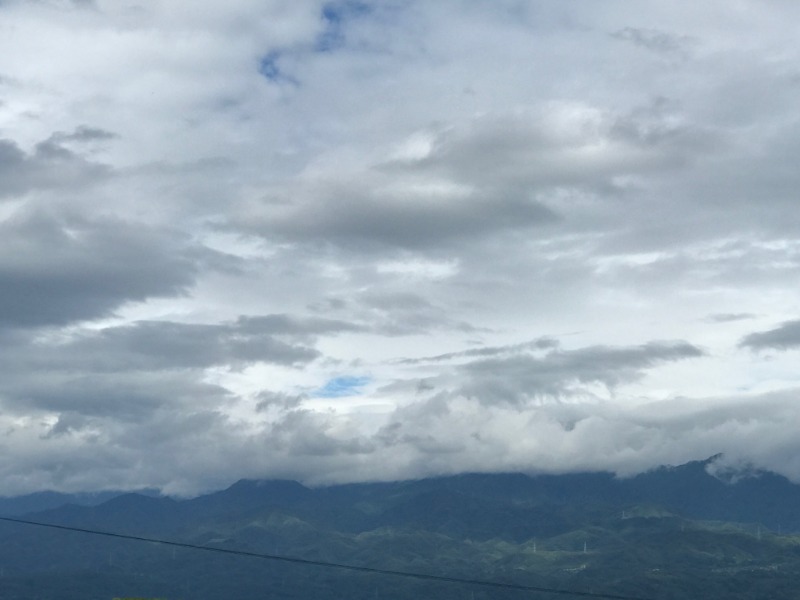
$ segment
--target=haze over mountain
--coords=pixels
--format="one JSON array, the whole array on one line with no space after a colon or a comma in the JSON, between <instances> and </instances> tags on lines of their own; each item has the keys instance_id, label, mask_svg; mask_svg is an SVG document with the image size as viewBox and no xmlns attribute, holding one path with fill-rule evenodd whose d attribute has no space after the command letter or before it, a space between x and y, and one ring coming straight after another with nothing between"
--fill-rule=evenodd
<instances>
[{"instance_id":1,"label":"haze over mountain","mask_svg":"<svg viewBox=\"0 0 800 600\"><path fill-rule=\"evenodd\" d=\"M52 491L43 491L20 496L0 497L0 515L20 515L32 512L37 512L60 507L69 504L80 506L96 506L125 493L110 491L91 493L66 494ZM142 490L152 496L158 494L157 490Z\"/></svg>"},{"instance_id":2,"label":"haze over mountain","mask_svg":"<svg viewBox=\"0 0 800 600\"><path fill-rule=\"evenodd\" d=\"M100 524L109 529L180 530L187 522L212 518L238 518L267 508L285 510L317 523L357 532L397 524L410 517L418 526L432 531L456 523L475 532L482 527L493 535L523 539L534 536L543 519L528 519L525 512L533 506L623 507L635 505L659 506L688 518L761 524L777 531L800 532L800 486L770 472L719 473L716 457L675 467L664 467L623 480L610 473L585 473L531 476L520 474L472 474L410 481L355 484L309 488L293 481L269 480L241 480L223 490L185 500L157 496L150 490L140 493L109 492L99 495L39 494L0 500L0 515L30 515L65 524ZM519 508L503 514L507 529L499 528L486 514L484 504ZM385 508L374 512L357 507L372 503ZM133 516L142 522L132 524ZM558 529L553 522L546 527Z\"/></svg>"}]
</instances>

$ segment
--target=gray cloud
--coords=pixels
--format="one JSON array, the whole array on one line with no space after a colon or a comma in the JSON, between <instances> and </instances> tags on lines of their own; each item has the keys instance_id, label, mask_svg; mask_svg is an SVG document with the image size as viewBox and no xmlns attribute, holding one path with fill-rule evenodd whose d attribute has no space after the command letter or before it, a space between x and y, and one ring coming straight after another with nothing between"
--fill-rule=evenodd
<instances>
[{"instance_id":1,"label":"gray cloud","mask_svg":"<svg viewBox=\"0 0 800 600\"><path fill-rule=\"evenodd\" d=\"M291 409L297 408L301 402L307 399L307 396L303 394L289 394L264 390L257 395L258 402L255 408L259 411L267 411L276 407L280 410Z\"/></svg>"},{"instance_id":2,"label":"gray cloud","mask_svg":"<svg viewBox=\"0 0 800 600\"><path fill-rule=\"evenodd\" d=\"M707 321L715 323L726 323L731 322L751 319L755 318L755 315L750 313L719 313L710 315L706 319Z\"/></svg>"},{"instance_id":3,"label":"gray cloud","mask_svg":"<svg viewBox=\"0 0 800 600\"><path fill-rule=\"evenodd\" d=\"M65 142L72 142L83 143L101 141L107 141L118 138L119 136L111 132L95 127L85 125L81 125L71 132L56 132L50 136L46 143L53 145L61 144Z\"/></svg>"},{"instance_id":4,"label":"gray cloud","mask_svg":"<svg viewBox=\"0 0 800 600\"><path fill-rule=\"evenodd\" d=\"M157 297L182 295L194 281L199 260L205 252L173 232L118 220L48 215L41 213L14 216L0 224L0 326L26 326L55 325L108 316L123 303Z\"/></svg>"},{"instance_id":5,"label":"gray cloud","mask_svg":"<svg viewBox=\"0 0 800 600\"><path fill-rule=\"evenodd\" d=\"M330 181L300 189L289 199L274 196L243 214L233 222L234 226L259 234L312 243L333 242L349 247L390 245L405 248L423 248L443 244L466 235L482 235L487 232L548 223L556 217L552 212L533 199L513 192L486 191L459 193L441 199L437 194L414 190L380 190L381 186L370 187L354 181Z\"/></svg>"},{"instance_id":6,"label":"gray cloud","mask_svg":"<svg viewBox=\"0 0 800 600\"><path fill-rule=\"evenodd\" d=\"M800 480L800 463L797 459L798 442L792 425L795 413L796 391L787 390L779 393L721 398L679 399L624 407L608 403L585 402L545 403L525 411L515 406L482 407L478 401L456 396L446 398L439 395L424 403L417 403L398 409L387 424L373 438L376 454L386 458L383 475L373 472L373 476L386 479L408 477L413 472L437 475L470 471L493 471L499 454L511 469L534 473L549 472L611 470L623 476L639 473L653 464L680 464L698 457L724 453L723 463L733 465L744 460L755 466L784 474L796 481ZM324 481L329 479L321 473L314 476Z\"/></svg>"},{"instance_id":7,"label":"gray cloud","mask_svg":"<svg viewBox=\"0 0 800 600\"><path fill-rule=\"evenodd\" d=\"M320 354L310 343L321 333L329 334L350 331L349 325L316 319L287 318L283 315L260 317L244 317L230 323L208 325L149 321L85 331L73 335L29 336L18 333L5 336L2 350L4 381L0 388L21 407L31 398L57 398L60 393L74 399L76 411L84 394L87 406L91 404L90 397L102 398L110 396L108 390L115 386L119 394L137 396L138 379L145 382L177 377L188 385L202 369L217 366L236 368L259 362L290 366L302 365L318 358ZM169 391L147 382L144 389L154 388L163 401L179 395L177 382ZM29 380L25 373L37 372L36 380ZM183 395L194 396L194 384ZM88 391L93 385L98 388L92 395Z\"/></svg>"},{"instance_id":8,"label":"gray cloud","mask_svg":"<svg viewBox=\"0 0 800 600\"><path fill-rule=\"evenodd\" d=\"M474 333L482 330L465 321L452 318L444 308L416 293L401 291L376 291L360 293L348 299L338 298L327 298L323 303L316 303L310 307L312 310L341 316L359 324L350 326L355 330L389 336L402 336L426 334L444 330Z\"/></svg>"},{"instance_id":9,"label":"gray cloud","mask_svg":"<svg viewBox=\"0 0 800 600\"><path fill-rule=\"evenodd\" d=\"M160 418L163 413L215 413L241 400L224 386L204 381L204 370L213 367L235 369L258 363L294 367L305 365L322 355L310 344L320 335L330 335L353 330L348 324L325 319L267 315L242 317L232 322L210 325L150 321L67 334L32 335L20 330L4 333L0 360L0 405L6 415L38 415L47 422L40 434L45 437L74 436L102 439L122 427L137 427ZM304 396L263 391L254 398L256 412L277 408L282 412L295 408Z\"/></svg>"},{"instance_id":10,"label":"gray cloud","mask_svg":"<svg viewBox=\"0 0 800 600\"><path fill-rule=\"evenodd\" d=\"M455 396L410 405L393 412L388 423L373 435L358 433L342 417L296 409L256 434L244 435L223 418L200 408L193 412L184 409L155 413L153 419L114 429L94 440L75 444L77 434L102 424L95 418L64 422L42 443L62 453L62 461L43 461L41 456L21 454L18 461L28 466L31 480L59 484L62 489L85 489L97 486L98 481L124 485L132 480L163 486L171 493L190 493L223 485L231 479L221 475L233 465L242 476L296 477L310 484L371 480L386 480L477 471L493 472L501 459L505 468L529 473L610 470L626 477L657 464L679 464L695 458L724 452L724 464L735 465L742 461L800 480L800 465L794 420L796 393L789 390L780 393L722 398L679 399L624 408L607 403L548 403L525 411L509 406L484 407L479 402ZM94 465L89 472L76 465ZM17 487L21 483L12 477L9 482ZM139 459L131 464L131 453ZM167 478L165 473L180 473Z\"/></svg>"},{"instance_id":11,"label":"gray cloud","mask_svg":"<svg viewBox=\"0 0 800 600\"><path fill-rule=\"evenodd\" d=\"M785 322L776 328L766 331L753 333L746 336L740 341L739 346L753 350L764 350L768 349L783 350L789 350L800 346L800 320L794 320Z\"/></svg>"},{"instance_id":12,"label":"gray cloud","mask_svg":"<svg viewBox=\"0 0 800 600\"><path fill-rule=\"evenodd\" d=\"M581 104L553 105L534 111L477 117L458 124L424 132L411 156L381 160L362 172L311 176L267 192L261 201L248 202L227 222L230 227L273 238L313 244L330 243L357 249L366 244L372 248L394 247L427 252L439 247L458 247L493 239L497 235L541 229L543 236L563 229L577 208L560 200L570 194L619 198L625 196L624 178L671 172L720 147L719 135L708 128L673 122L667 101L662 98L644 108L626 112L601 111Z\"/></svg>"},{"instance_id":13,"label":"gray cloud","mask_svg":"<svg viewBox=\"0 0 800 600\"><path fill-rule=\"evenodd\" d=\"M32 154L25 153L13 140L0 139L0 199L12 198L32 190L55 189L61 190L76 189L101 180L109 174L110 170L107 166L89 161L65 147L62 142L69 141L84 141L90 139L97 139L102 130L82 127L69 134L57 133L46 140L37 143Z\"/></svg>"},{"instance_id":14,"label":"gray cloud","mask_svg":"<svg viewBox=\"0 0 800 600\"><path fill-rule=\"evenodd\" d=\"M357 314L361 313L366 323L370 323L373 331L385 335L394 336L426 334L439 330L454 330L466 333L474 333L479 329L464 321L456 319L449 315L445 309L417 294L409 292L375 292L362 295L359 299Z\"/></svg>"},{"instance_id":15,"label":"gray cloud","mask_svg":"<svg viewBox=\"0 0 800 600\"><path fill-rule=\"evenodd\" d=\"M74 351L76 355L83 357L94 356L94 363L101 369L107 363L110 370L135 369L152 370L182 368L200 368L218 364L236 364L263 361L287 364L307 362L317 357L317 352L309 348L280 341L274 336L289 333L286 327L273 332L262 324L258 327L248 327L258 319L250 318L231 325L222 324L206 325L166 322L138 322L128 326L108 328L95 335L88 335L58 350Z\"/></svg>"},{"instance_id":16,"label":"gray cloud","mask_svg":"<svg viewBox=\"0 0 800 600\"><path fill-rule=\"evenodd\" d=\"M662 363L701 357L705 352L686 342L652 342L641 346L621 348L599 346L566 351L553 348L541 358L525 353L517 353L507 357L483 359L468 363L458 368L467 381L458 389L460 393L487 403L506 402L513 404L524 404L531 400L546 397L556 398L592 393L581 387L599 384L608 389L612 389L624 383L630 383L642 377L645 370Z\"/></svg>"},{"instance_id":17,"label":"gray cloud","mask_svg":"<svg viewBox=\"0 0 800 600\"><path fill-rule=\"evenodd\" d=\"M430 362L434 362L449 361L462 358L491 357L499 355L517 354L523 351L534 350L553 350L559 347L559 342L552 338L545 337L525 343L505 346L481 347L457 352L445 353L430 357L402 359L398 362L401 364L416 364Z\"/></svg>"},{"instance_id":18,"label":"gray cloud","mask_svg":"<svg viewBox=\"0 0 800 600\"><path fill-rule=\"evenodd\" d=\"M686 153L686 143L680 140L688 133L668 124L657 111L615 115L576 104L546 109L539 113L521 113L477 118L460 128L446 129L435 134L429 154L419 159L386 164L386 168L402 168L444 173L458 181L465 181L480 185L519 186L536 191L556 186L609 187L612 177L674 166L677 157ZM605 147L602 153L591 151L598 146ZM637 135L621 135L621 131L633 131Z\"/></svg>"},{"instance_id":19,"label":"gray cloud","mask_svg":"<svg viewBox=\"0 0 800 600\"><path fill-rule=\"evenodd\" d=\"M4 409L16 412L43 412L59 415L49 434L79 432L101 424L97 419L118 423L145 422L157 418L161 411L182 410L190 411L212 410L230 398L229 392L222 387L194 381L195 377L187 373L174 372L157 373L132 371L125 373L104 374L90 372L68 375L42 373L39 382L25 382L25 389L18 390L20 398L7 398L3 403ZM15 391L5 386L4 392L9 395ZM108 430L107 423L102 429Z\"/></svg>"},{"instance_id":20,"label":"gray cloud","mask_svg":"<svg viewBox=\"0 0 800 600\"><path fill-rule=\"evenodd\" d=\"M272 314L274 315L250 316L242 316L238 318L235 324L236 329L256 333L264 333L274 335L289 335L295 337L311 337L326 334L363 331L363 326L340 320L316 317L299 317L286 314Z\"/></svg>"},{"instance_id":21,"label":"gray cloud","mask_svg":"<svg viewBox=\"0 0 800 600\"><path fill-rule=\"evenodd\" d=\"M631 27L626 27L611 34L612 38L628 42L658 54L674 55L685 56L690 46L695 40L688 36L682 36L673 34L656 29L650 29Z\"/></svg>"}]
</instances>

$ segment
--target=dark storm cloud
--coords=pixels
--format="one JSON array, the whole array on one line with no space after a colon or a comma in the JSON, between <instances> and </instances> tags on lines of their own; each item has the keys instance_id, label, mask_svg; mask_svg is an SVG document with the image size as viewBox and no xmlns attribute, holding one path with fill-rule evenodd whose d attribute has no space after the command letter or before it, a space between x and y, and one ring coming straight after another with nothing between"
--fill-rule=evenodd
<instances>
[{"instance_id":1,"label":"dark storm cloud","mask_svg":"<svg viewBox=\"0 0 800 600\"><path fill-rule=\"evenodd\" d=\"M635 381L643 376L645 370L662 363L700 357L704 356L704 351L686 342L652 342L641 346L627 347L597 346L565 351L552 348L543 358L520 352L507 357L493 358L471 362L458 368L466 380L459 392L490 404L498 402L522 404L529 400L544 397L558 397L587 393L582 389L572 389L578 386L599 384L608 389Z\"/></svg>"},{"instance_id":2,"label":"dark storm cloud","mask_svg":"<svg viewBox=\"0 0 800 600\"><path fill-rule=\"evenodd\" d=\"M183 295L193 282L197 272L197 262L207 251L190 245L187 240L173 232L119 220L53 216L38 213L14 216L0 224L0 326L11 327L65 324L74 321L99 318L110 315L122 303L156 297Z\"/></svg>"},{"instance_id":3,"label":"dark storm cloud","mask_svg":"<svg viewBox=\"0 0 800 600\"><path fill-rule=\"evenodd\" d=\"M795 348L800 347L800 320L788 321L773 329L767 331L754 333L748 335L741 340L739 346L753 350L764 350L768 349L781 350L789 350Z\"/></svg>"}]
</instances>

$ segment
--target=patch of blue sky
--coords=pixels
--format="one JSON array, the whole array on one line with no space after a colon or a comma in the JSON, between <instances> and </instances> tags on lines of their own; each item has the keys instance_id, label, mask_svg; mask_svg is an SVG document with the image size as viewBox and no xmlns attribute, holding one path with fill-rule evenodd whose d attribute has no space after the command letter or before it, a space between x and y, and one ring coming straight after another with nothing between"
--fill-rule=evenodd
<instances>
[{"instance_id":1,"label":"patch of blue sky","mask_svg":"<svg viewBox=\"0 0 800 600\"><path fill-rule=\"evenodd\" d=\"M326 4L321 12L324 23L324 29L317 37L314 43L314 52L331 52L344 46L346 42L344 30L346 21L366 15L372 12L372 8L366 3L358 0L336 0ZM284 53L279 50L272 50L263 56L259 61L258 72L267 79L276 83L288 83L294 85L300 85L299 81L285 70Z\"/></svg>"},{"instance_id":2,"label":"patch of blue sky","mask_svg":"<svg viewBox=\"0 0 800 600\"><path fill-rule=\"evenodd\" d=\"M365 376L340 376L330 380L322 387L312 392L311 396L318 398L334 398L351 396L356 394L365 386L371 382L371 377Z\"/></svg>"},{"instance_id":3,"label":"patch of blue sky","mask_svg":"<svg viewBox=\"0 0 800 600\"><path fill-rule=\"evenodd\" d=\"M296 85L300 84L297 80L283 71L280 64L281 53L275 50L268 53L260 59L258 70L260 74L269 80L278 83L290 83Z\"/></svg>"},{"instance_id":4,"label":"patch of blue sky","mask_svg":"<svg viewBox=\"0 0 800 600\"><path fill-rule=\"evenodd\" d=\"M356 0L339 0L325 4L322 13L325 24L325 29L317 38L315 44L315 50L319 52L330 52L345 45L345 38L342 26L346 20L359 17L365 15L372 10L367 3Z\"/></svg>"}]
</instances>

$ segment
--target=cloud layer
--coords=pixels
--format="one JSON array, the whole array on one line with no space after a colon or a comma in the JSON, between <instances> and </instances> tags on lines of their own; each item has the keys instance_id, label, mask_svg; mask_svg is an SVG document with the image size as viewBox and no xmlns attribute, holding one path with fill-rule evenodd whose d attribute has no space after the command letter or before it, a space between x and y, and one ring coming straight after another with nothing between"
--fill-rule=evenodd
<instances>
[{"instance_id":1,"label":"cloud layer","mask_svg":"<svg viewBox=\"0 0 800 600\"><path fill-rule=\"evenodd\" d=\"M724 452L729 462L773 469L800 481L799 443L794 432L800 324L794 283L800 275L800 211L797 207L800 73L795 28L800 8L785 2L711 2L679 7L659 2L520 2L170 1L124 4L105 0L20 2L0 3L0 312L0 493L154 486L189 495L245 477L288 477L316 483L411 477L468 471L558 471L610 469L622 475Z\"/></svg>"}]
</instances>

